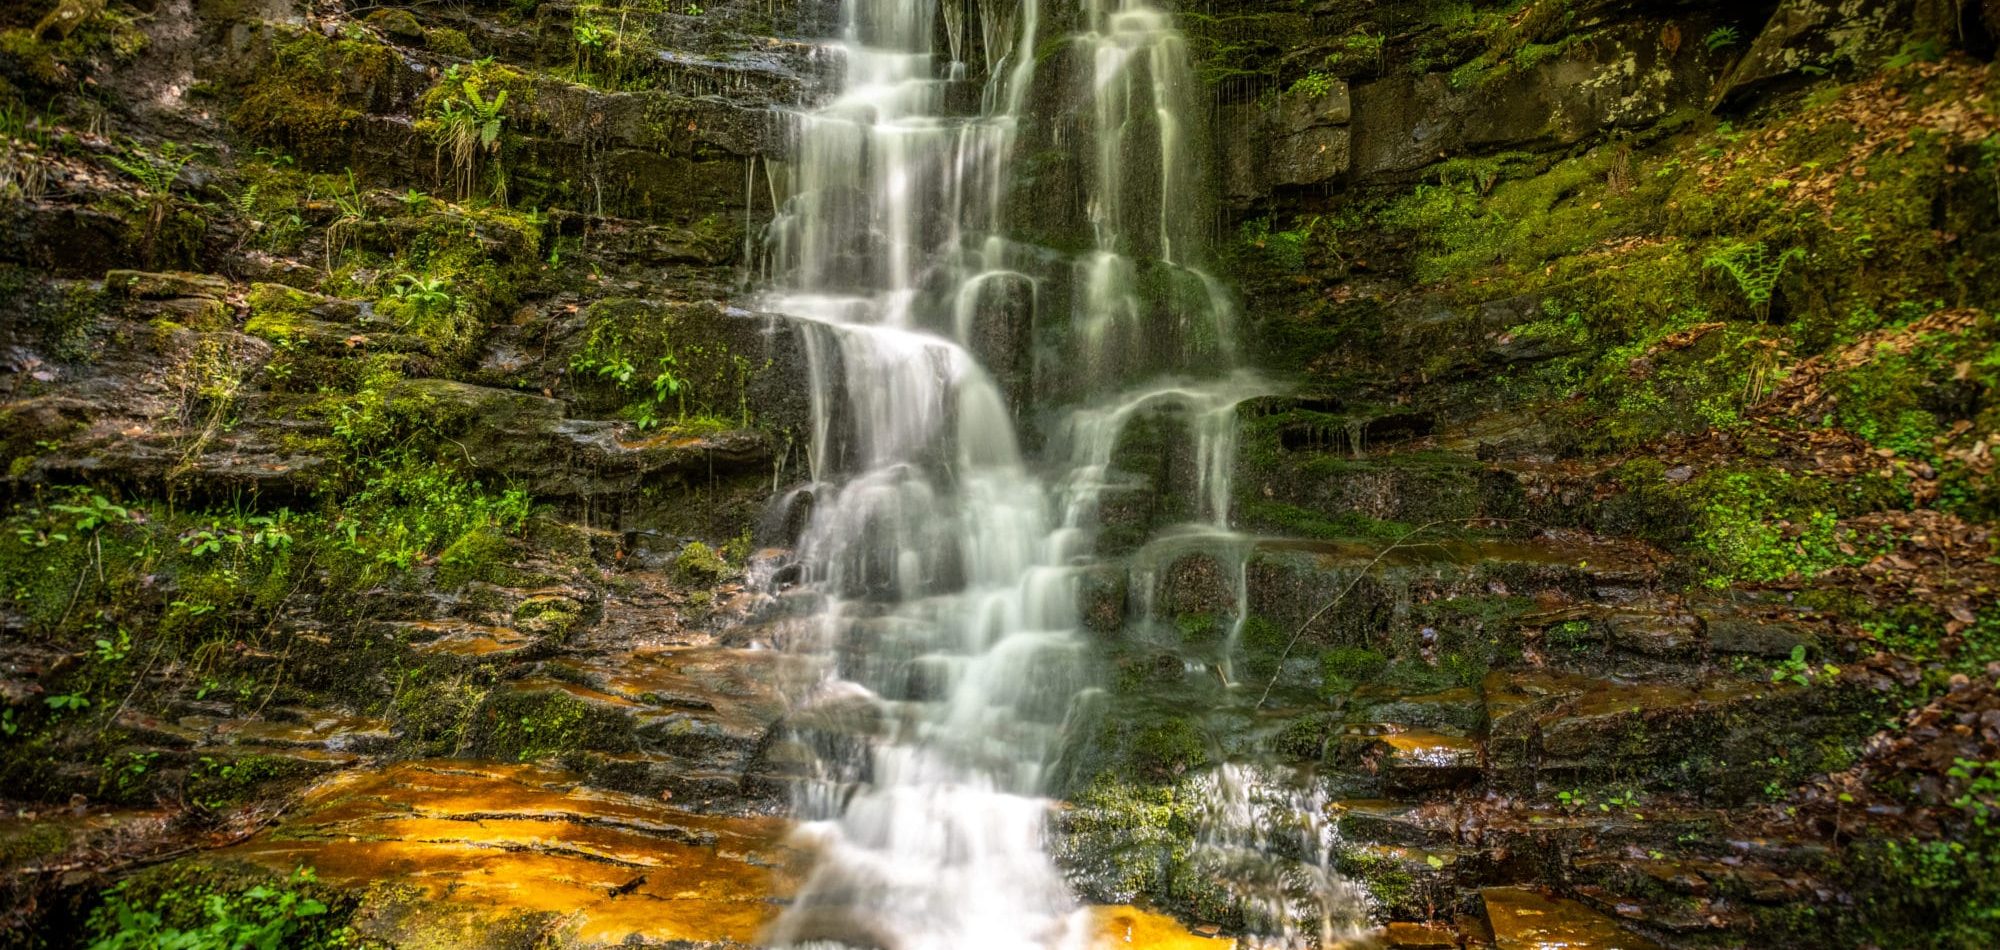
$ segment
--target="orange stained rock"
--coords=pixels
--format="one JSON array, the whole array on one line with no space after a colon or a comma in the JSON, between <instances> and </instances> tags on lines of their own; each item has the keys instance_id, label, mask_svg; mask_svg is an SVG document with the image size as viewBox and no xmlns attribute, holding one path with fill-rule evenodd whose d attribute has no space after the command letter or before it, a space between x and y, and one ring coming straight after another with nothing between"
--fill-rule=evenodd
<instances>
[{"instance_id":1,"label":"orange stained rock","mask_svg":"<svg viewBox=\"0 0 2000 950\"><path fill-rule=\"evenodd\" d=\"M774 899L791 888L793 855L780 844L787 823L771 818L732 818L687 813L641 797L584 788L569 774L531 765L428 761L344 774L313 789L286 824L222 854L283 870L306 864L329 883L406 885L430 899L496 919L545 912L562 917L573 944L613 945L635 935L645 940L753 941L776 911Z\"/></svg>"},{"instance_id":2,"label":"orange stained rock","mask_svg":"<svg viewBox=\"0 0 2000 950\"><path fill-rule=\"evenodd\" d=\"M1125 950L1129 948L1158 948L1162 950L1232 950L1238 943L1232 938L1201 936L1173 917L1128 905L1111 905L1088 908L1095 936L1090 950Z\"/></svg>"},{"instance_id":3,"label":"orange stained rock","mask_svg":"<svg viewBox=\"0 0 2000 950\"><path fill-rule=\"evenodd\" d=\"M1517 887L1492 887L1483 889L1481 894L1498 950L1659 950L1657 945L1624 929L1611 919L1575 901L1546 896L1532 889Z\"/></svg>"}]
</instances>

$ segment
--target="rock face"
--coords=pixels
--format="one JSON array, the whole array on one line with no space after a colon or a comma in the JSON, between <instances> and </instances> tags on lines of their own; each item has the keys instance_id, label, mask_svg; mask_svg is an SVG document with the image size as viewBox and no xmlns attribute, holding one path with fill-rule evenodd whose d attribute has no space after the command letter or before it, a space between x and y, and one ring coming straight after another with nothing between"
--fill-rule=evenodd
<instances>
[{"instance_id":1,"label":"rock face","mask_svg":"<svg viewBox=\"0 0 2000 950\"><path fill-rule=\"evenodd\" d=\"M380 891L355 910L356 932L396 946L543 946L537 935L557 934L557 946L585 948L656 944L696 947L740 946L752 942L773 913L772 898L790 888L799 856L781 845L784 823L770 818L718 818L681 811L648 798L588 790L581 777L530 765L496 765L445 760L405 762L383 769L346 772L305 792L289 821L258 838L214 854L214 859L250 861L283 873L301 865L316 868L322 880L364 886L383 880L409 880L407 887Z\"/></svg>"},{"instance_id":2,"label":"rock face","mask_svg":"<svg viewBox=\"0 0 2000 950\"><path fill-rule=\"evenodd\" d=\"M1145 337L1175 337L1184 294L1239 296L1252 364L1271 385L1234 407L1230 465L1204 468L1191 403L1166 398L1136 411L1109 460L1094 550L1076 581L1091 681L1055 762L1052 848L1106 946L1202 946L1270 924L1268 907L1322 908L1390 947L1992 946L1999 895L1987 867L2000 703L1993 689L2000 228L1991 151L2000 129L1996 6L1921 0L1776 0L1755 5L1250 3L1179 12L1211 110L1200 154L1219 183L1213 258L1136 274ZM120 880L178 930L210 926L204 893L235 902L261 885L327 902L323 946L738 946L751 943L808 867L783 819L813 743L849 743L899 727L875 707L805 693L784 647L804 637L785 550L814 501L812 327L756 309L765 225L794 188L784 113L824 92L838 4L49 2L0 9L0 547L0 943L105 939ZM1037 303L1089 292L1070 260L1090 224L1086 169L1059 119L1022 128L1006 207L1009 261L965 300L963 337L1017 412L1029 454L1061 440L1023 410L1084 398L1047 370L1064 328L1036 324ZM952 5L938 27L961 40L970 71L943 94L971 113L982 69L1029 52L1047 77L1090 68L1072 49L989 50L978 10ZM1227 486L1228 525L1186 530L1195 486ZM941 695L952 670L914 658L909 699Z\"/></svg>"},{"instance_id":3,"label":"rock face","mask_svg":"<svg viewBox=\"0 0 2000 950\"><path fill-rule=\"evenodd\" d=\"M1328 79L1324 84L1282 96L1275 110L1252 104L1233 105L1219 115L1223 126L1232 132L1220 138L1225 156L1224 198L1233 203L1249 203L1277 189L1335 184L1343 180L1351 167L1352 105L1350 90L1346 81Z\"/></svg>"}]
</instances>

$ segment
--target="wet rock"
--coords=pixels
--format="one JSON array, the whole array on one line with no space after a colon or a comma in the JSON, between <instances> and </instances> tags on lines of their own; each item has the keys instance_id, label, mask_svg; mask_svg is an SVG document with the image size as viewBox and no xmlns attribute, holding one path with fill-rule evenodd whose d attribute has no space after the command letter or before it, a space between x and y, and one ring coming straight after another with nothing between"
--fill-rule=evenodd
<instances>
[{"instance_id":1,"label":"wet rock","mask_svg":"<svg viewBox=\"0 0 2000 950\"><path fill-rule=\"evenodd\" d=\"M437 760L345 773L308 792L282 826L248 843L218 852L218 857L262 864L284 873L301 864L315 868L322 881L368 891L353 923L365 936L397 945L463 946L518 929L521 921L565 920L554 945L567 948L611 947L633 942L699 947L751 942L776 911L772 899L794 886L793 856L781 844L783 824L773 819L704 817L637 796L585 789L575 774L532 766Z\"/></svg>"},{"instance_id":2,"label":"wet rock","mask_svg":"<svg viewBox=\"0 0 2000 950\"><path fill-rule=\"evenodd\" d=\"M1381 734L1343 737L1340 759L1374 770L1386 791L1393 795L1417 794L1461 787L1479 778L1482 759L1479 745L1475 740L1431 731L1390 726Z\"/></svg>"},{"instance_id":3,"label":"wet rock","mask_svg":"<svg viewBox=\"0 0 2000 950\"><path fill-rule=\"evenodd\" d=\"M1661 41L1658 23L1627 19L1592 33L1589 42L1577 43L1529 69L1503 69L1456 84L1447 73L1387 76L1353 88L1353 176L1358 180L1396 178L1434 163L1440 155L1579 142L1609 129L1638 127L1657 121L1676 109L1704 103L1724 61L1699 42L1683 43L1670 51Z\"/></svg>"},{"instance_id":4,"label":"wet rock","mask_svg":"<svg viewBox=\"0 0 2000 950\"><path fill-rule=\"evenodd\" d=\"M541 644L539 639L511 628L476 624L460 620L406 622L398 625L413 644L419 654L431 657L447 657L476 662L481 661L525 658Z\"/></svg>"},{"instance_id":5,"label":"wet rock","mask_svg":"<svg viewBox=\"0 0 2000 950\"><path fill-rule=\"evenodd\" d=\"M1440 833L1422 823L1417 816L1417 807L1411 803L1385 799L1347 799L1329 803L1328 813L1337 830L1348 840L1416 847L1439 842Z\"/></svg>"},{"instance_id":6,"label":"wet rock","mask_svg":"<svg viewBox=\"0 0 2000 950\"><path fill-rule=\"evenodd\" d=\"M1085 569L1079 578L1080 589L1078 597L1084 624L1088 629L1101 634L1113 633L1121 629L1125 621L1127 592L1127 573L1113 564Z\"/></svg>"},{"instance_id":7,"label":"wet rock","mask_svg":"<svg viewBox=\"0 0 2000 950\"><path fill-rule=\"evenodd\" d=\"M1476 734L1484 724L1485 703L1480 691L1470 688L1460 688L1422 695L1406 695L1393 688L1380 685L1369 685L1356 690L1349 699L1348 714L1351 721L1399 724L1459 736Z\"/></svg>"},{"instance_id":8,"label":"wet rock","mask_svg":"<svg viewBox=\"0 0 2000 950\"><path fill-rule=\"evenodd\" d=\"M1616 648L1652 657L1690 658L1699 656L1705 644L1699 621L1691 615L1658 613L1643 611L1619 611L1606 616L1603 621L1609 643Z\"/></svg>"},{"instance_id":9,"label":"wet rock","mask_svg":"<svg viewBox=\"0 0 2000 950\"><path fill-rule=\"evenodd\" d=\"M153 273L130 270L113 270L104 274L104 285L106 290L133 300L165 300L202 297L220 300L228 295L231 288L227 280L214 275L178 272L166 273Z\"/></svg>"},{"instance_id":10,"label":"wet rock","mask_svg":"<svg viewBox=\"0 0 2000 950\"><path fill-rule=\"evenodd\" d=\"M1257 102L1223 106L1223 124L1239 132L1224 138L1224 198L1231 203L1247 204L1277 189L1328 184L1343 178L1349 170L1351 101L1347 81L1327 78L1323 90L1296 90L1280 97L1274 109Z\"/></svg>"},{"instance_id":11,"label":"wet rock","mask_svg":"<svg viewBox=\"0 0 2000 950\"><path fill-rule=\"evenodd\" d=\"M1382 939L1383 945L1390 950L1455 950L1462 945L1460 933L1444 923L1423 923L1403 921L1392 921L1383 928Z\"/></svg>"},{"instance_id":12,"label":"wet rock","mask_svg":"<svg viewBox=\"0 0 2000 950\"><path fill-rule=\"evenodd\" d=\"M1564 947L1576 950L1659 950L1657 944L1627 931L1612 920L1575 901L1547 896L1529 888L1513 887L1488 887L1480 892L1495 939L1497 950L1539 950L1550 947Z\"/></svg>"},{"instance_id":13,"label":"wet rock","mask_svg":"<svg viewBox=\"0 0 2000 950\"><path fill-rule=\"evenodd\" d=\"M1178 617L1201 614L1213 615L1233 612L1236 597L1234 577L1215 556L1204 553L1191 553L1175 558L1165 566L1160 581L1160 608L1167 616Z\"/></svg>"},{"instance_id":14,"label":"wet rock","mask_svg":"<svg viewBox=\"0 0 2000 950\"><path fill-rule=\"evenodd\" d=\"M1716 653L1741 654L1776 659L1788 657L1797 646L1805 646L1810 650L1818 648L1820 638L1809 629L1797 624L1778 622L1763 622L1749 619L1711 618L1706 622L1706 634L1710 649Z\"/></svg>"}]
</instances>

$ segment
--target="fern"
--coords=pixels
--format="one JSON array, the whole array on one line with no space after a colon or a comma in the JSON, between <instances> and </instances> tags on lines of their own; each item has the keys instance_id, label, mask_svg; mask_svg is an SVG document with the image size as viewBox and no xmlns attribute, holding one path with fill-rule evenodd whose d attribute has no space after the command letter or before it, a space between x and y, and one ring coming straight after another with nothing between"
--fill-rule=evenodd
<instances>
[{"instance_id":1,"label":"fern","mask_svg":"<svg viewBox=\"0 0 2000 950\"><path fill-rule=\"evenodd\" d=\"M124 155L107 156L108 162L137 181L145 197L145 205L148 210L144 240L149 261L159 232L173 203L173 189L186 165L195 157L195 151L168 140L156 151L146 149L135 144L128 146Z\"/></svg>"},{"instance_id":2,"label":"fern","mask_svg":"<svg viewBox=\"0 0 2000 950\"><path fill-rule=\"evenodd\" d=\"M1709 32L1704 38L1704 46L1712 53L1736 45L1740 40L1740 33L1735 27L1725 26Z\"/></svg>"},{"instance_id":3,"label":"fern","mask_svg":"<svg viewBox=\"0 0 2000 950\"><path fill-rule=\"evenodd\" d=\"M1745 299L1756 311L1760 319L1767 316L1776 285L1789 261L1805 257L1804 249L1792 247L1774 256L1763 242L1730 242L1708 255L1703 262L1704 269L1721 269L1732 278Z\"/></svg>"}]
</instances>

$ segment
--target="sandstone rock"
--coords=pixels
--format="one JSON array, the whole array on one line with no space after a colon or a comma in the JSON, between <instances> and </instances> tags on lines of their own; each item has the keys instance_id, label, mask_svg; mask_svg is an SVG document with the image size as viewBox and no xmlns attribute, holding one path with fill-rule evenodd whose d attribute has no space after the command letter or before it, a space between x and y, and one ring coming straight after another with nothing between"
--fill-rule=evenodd
<instances>
[{"instance_id":1,"label":"sandstone rock","mask_svg":"<svg viewBox=\"0 0 2000 950\"><path fill-rule=\"evenodd\" d=\"M221 299L229 293L231 284L225 279L215 275L178 272L166 273L152 273L130 270L111 270L104 275L104 285L107 290L134 300L168 300L176 298L204 298Z\"/></svg>"},{"instance_id":2,"label":"sandstone rock","mask_svg":"<svg viewBox=\"0 0 2000 950\"><path fill-rule=\"evenodd\" d=\"M1499 950L1539 950L1550 947L1563 947L1575 950L1660 950L1655 943L1628 932L1608 918L1575 901L1547 896L1529 888L1513 887L1488 887L1480 892Z\"/></svg>"},{"instance_id":3,"label":"sandstone rock","mask_svg":"<svg viewBox=\"0 0 2000 950\"><path fill-rule=\"evenodd\" d=\"M1958 5L1934 0L1783 0L1725 79L1717 96L1724 101L1740 100L1766 90L1787 79L1804 77L1809 71L1874 66L1915 33L1936 35L1940 40L1957 35Z\"/></svg>"}]
</instances>

